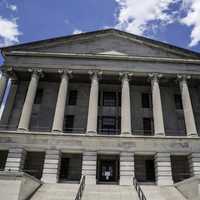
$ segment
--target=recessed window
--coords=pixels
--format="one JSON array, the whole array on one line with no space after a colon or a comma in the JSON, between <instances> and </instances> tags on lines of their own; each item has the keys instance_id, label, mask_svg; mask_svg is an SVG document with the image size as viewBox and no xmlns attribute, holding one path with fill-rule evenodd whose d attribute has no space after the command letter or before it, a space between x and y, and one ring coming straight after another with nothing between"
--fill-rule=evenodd
<instances>
[{"instance_id":1,"label":"recessed window","mask_svg":"<svg viewBox=\"0 0 200 200\"><path fill-rule=\"evenodd\" d=\"M152 122L151 118L143 118L143 125L144 135L152 135Z\"/></svg>"},{"instance_id":2,"label":"recessed window","mask_svg":"<svg viewBox=\"0 0 200 200\"><path fill-rule=\"evenodd\" d=\"M182 100L181 95L180 94L176 94L175 93L174 98L176 109L183 109Z\"/></svg>"},{"instance_id":3,"label":"recessed window","mask_svg":"<svg viewBox=\"0 0 200 200\"><path fill-rule=\"evenodd\" d=\"M115 117L107 116L103 116L102 119L101 128L101 132L106 133L112 133L116 132L116 128L117 122L116 124L116 119Z\"/></svg>"},{"instance_id":4,"label":"recessed window","mask_svg":"<svg viewBox=\"0 0 200 200\"><path fill-rule=\"evenodd\" d=\"M74 116L72 115L66 115L64 119L64 126L63 131L66 132L72 132L73 131L74 123Z\"/></svg>"},{"instance_id":5,"label":"recessed window","mask_svg":"<svg viewBox=\"0 0 200 200\"><path fill-rule=\"evenodd\" d=\"M68 105L76 105L77 103L77 90L71 90L69 93L69 98Z\"/></svg>"},{"instance_id":6,"label":"recessed window","mask_svg":"<svg viewBox=\"0 0 200 200\"><path fill-rule=\"evenodd\" d=\"M43 89L41 88L39 88L36 93L35 100L34 99L34 104L41 104L42 103L43 93Z\"/></svg>"},{"instance_id":7,"label":"recessed window","mask_svg":"<svg viewBox=\"0 0 200 200\"><path fill-rule=\"evenodd\" d=\"M145 108L150 108L150 94L148 93L142 93L142 97L141 95L142 99L142 107Z\"/></svg>"},{"instance_id":8,"label":"recessed window","mask_svg":"<svg viewBox=\"0 0 200 200\"><path fill-rule=\"evenodd\" d=\"M103 92L103 106L116 106L116 93L114 92Z\"/></svg>"}]
</instances>

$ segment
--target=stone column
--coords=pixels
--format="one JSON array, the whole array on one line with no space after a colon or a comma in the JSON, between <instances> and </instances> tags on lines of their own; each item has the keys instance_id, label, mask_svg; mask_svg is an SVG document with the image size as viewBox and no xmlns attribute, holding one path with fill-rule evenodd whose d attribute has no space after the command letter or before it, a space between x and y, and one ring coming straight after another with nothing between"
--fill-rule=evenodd
<instances>
[{"instance_id":1,"label":"stone column","mask_svg":"<svg viewBox=\"0 0 200 200\"><path fill-rule=\"evenodd\" d=\"M32 74L27 93L24 104L21 115L18 127L18 130L22 130L27 131L29 127L29 124L32 112L32 108L33 106L36 93L39 80L39 76L38 72L34 71Z\"/></svg>"},{"instance_id":2,"label":"stone column","mask_svg":"<svg viewBox=\"0 0 200 200\"><path fill-rule=\"evenodd\" d=\"M1 124L4 128L7 125L12 112L14 103L15 103L15 99L17 91L18 85L17 79L13 77L11 77L10 82L10 86L8 96L6 101L5 108L4 108L1 120Z\"/></svg>"},{"instance_id":3,"label":"stone column","mask_svg":"<svg viewBox=\"0 0 200 200\"><path fill-rule=\"evenodd\" d=\"M200 175L200 153L193 153L189 155L189 160L190 168L191 176L193 176Z\"/></svg>"},{"instance_id":4,"label":"stone column","mask_svg":"<svg viewBox=\"0 0 200 200\"><path fill-rule=\"evenodd\" d=\"M171 162L170 153L157 153L155 156L155 165L156 177L157 185L173 185L172 175Z\"/></svg>"},{"instance_id":5,"label":"stone column","mask_svg":"<svg viewBox=\"0 0 200 200\"><path fill-rule=\"evenodd\" d=\"M131 112L130 95L129 78L130 74L126 73L125 74L121 74L122 76L122 88L121 105L121 134L130 134L132 133L131 124Z\"/></svg>"},{"instance_id":6,"label":"stone column","mask_svg":"<svg viewBox=\"0 0 200 200\"><path fill-rule=\"evenodd\" d=\"M87 124L87 134L93 133L91 134L97 134L97 129L98 109L98 105L99 87L99 80L98 75L95 71L94 73L90 73L91 77L91 85L89 101L88 115Z\"/></svg>"},{"instance_id":7,"label":"stone column","mask_svg":"<svg viewBox=\"0 0 200 200\"><path fill-rule=\"evenodd\" d=\"M120 185L133 185L134 169L134 153L126 152L122 152L120 155Z\"/></svg>"},{"instance_id":8,"label":"stone column","mask_svg":"<svg viewBox=\"0 0 200 200\"><path fill-rule=\"evenodd\" d=\"M86 177L86 184L96 184L96 169L97 157L97 153L92 151L87 151L89 152L85 152L83 153L82 164L82 175L85 175Z\"/></svg>"},{"instance_id":9,"label":"stone column","mask_svg":"<svg viewBox=\"0 0 200 200\"><path fill-rule=\"evenodd\" d=\"M165 134L164 124L163 115L162 106L160 90L159 83L159 78L163 76L159 74L150 74L151 81L152 95L153 113L154 128L154 132L155 136L160 136L158 135L164 136Z\"/></svg>"},{"instance_id":10,"label":"stone column","mask_svg":"<svg viewBox=\"0 0 200 200\"><path fill-rule=\"evenodd\" d=\"M3 100L4 95L7 85L8 80L8 76L6 72L2 72L0 82L0 106Z\"/></svg>"},{"instance_id":11,"label":"stone column","mask_svg":"<svg viewBox=\"0 0 200 200\"><path fill-rule=\"evenodd\" d=\"M191 76L180 76L179 74L178 79L179 77L179 82L181 94L183 107L185 123L186 127L187 136L198 136L197 131L196 125L195 122L191 100L188 86L187 81L190 77Z\"/></svg>"},{"instance_id":12,"label":"stone column","mask_svg":"<svg viewBox=\"0 0 200 200\"><path fill-rule=\"evenodd\" d=\"M63 130L63 122L64 118L65 110L66 101L67 93L69 78L67 73L65 71L62 75L61 81L58 94L56 107L55 112L53 124L52 131L55 132L62 132Z\"/></svg>"},{"instance_id":13,"label":"stone column","mask_svg":"<svg viewBox=\"0 0 200 200\"><path fill-rule=\"evenodd\" d=\"M22 171L24 165L25 157L25 153L26 153L24 149L20 147L14 147L10 149L9 150L9 151L6 163L5 170L6 171Z\"/></svg>"},{"instance_id":14,"label":"stone column","mask_svg":"<svg viewBox=\"0 0 200 200\"><path fill-rule=\"evenodd\" d=\"M44 181L46 183L57 183L58 181L60 165L60 151L58 150L47 150L45 156L44 166L43 168L42 181Z\"/></svg>"}]
</instances>

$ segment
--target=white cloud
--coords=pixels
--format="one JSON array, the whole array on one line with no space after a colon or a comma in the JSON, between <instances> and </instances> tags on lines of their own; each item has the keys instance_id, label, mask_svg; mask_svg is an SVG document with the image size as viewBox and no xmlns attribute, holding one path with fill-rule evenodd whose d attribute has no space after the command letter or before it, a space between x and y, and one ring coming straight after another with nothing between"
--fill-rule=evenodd
<instances>
[{"instance_id":1,"label":"white cloud","mask_svg":"<svg viewBox=\"0 0 200 200\"><path fill-rule=\"evenodd\" d=\"M115 0L119 5L119 12L117 16L118 24L117 22L116 28L122 29L135 34L143 35L144 34L146 30L148 30L150 23L154 21L158 21L161 24L168 24L173 22L174 18L172 12L171 14L167 12L170 8L171 5L180 0L148 0L144 1L132 0ZM153 25L152 28L154 28Z\"/></svg>"},{"instance_id":2,"label":"white cloud","mask_svg":"<svg viewBox=\"0 0 200 200\"><path fill-rule=\"evenodd\" d=\"M200 0L183 0L186 2L183 2L184 4L185 11L187 12L186 16L181 19L180 22L190 27L192 27L191 36L190 34L191 40L191 41L189 45L191 47L196 46L200 41Z\"/></svg>"},{"instance_id":3,"label":"white cloud","mask_svg":"<svg viewBox=\"0 0 200 200\"><path fill-rule=\"evenodd\" d=\"M7 5L7 7L12 11L17 11L17 6L13 4Z\"/></svg>"},{"instance_id":4,"label":"white cloud","mask_svg":"<svg viewBox=\"0 0 200 200\"><path fill-rule=\"evenodd\" d=\"M21 34L18 29L18 25L17 24L16 19L9 20L0 16L0 46L6 46L14 44L19 42L19 38L18 40L19 35L21 35Z\"/></svg>"},{"instance_id":5,"label":"white cloud","mask_svg":"<svg viewBox=\"0 0 200 200\"><path fill-rule=\"evenodd\" d=\"M153 34L162 27L167 25L171 23L180 23L192 28L191 29L191 41L189 45L191 47L197 45L200 41L200 0L148 0L144 1L132 0L115 0L119 6L118 12L116 15L117 21L116 28L129 32L140 35L146 35L150 29ZM176 8L176 10L172 9Z\"/></svg>"},{"instance_id":6,"label":"white cloud","mask_svg":"<svg viewBox=\"0 0 200 200\"><path fill-rule=\"evenodd\" d=\"M79 34L83 32L84 31L78 30L80 29L75 29L72 34Z\"/></svg>"}]
</instances>

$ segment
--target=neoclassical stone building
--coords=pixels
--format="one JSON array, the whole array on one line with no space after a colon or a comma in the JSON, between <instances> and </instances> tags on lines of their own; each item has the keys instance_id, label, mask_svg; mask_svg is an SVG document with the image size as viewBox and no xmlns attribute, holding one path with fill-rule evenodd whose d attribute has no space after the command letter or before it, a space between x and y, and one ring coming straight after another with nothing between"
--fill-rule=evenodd
<instances>
[{"instance_id":1,"label":"neoclassical stone building","mask_svg":"<svg viewBox=\"0 0 200 200\"><path fill-rule=\"evenodd\" d=\"M106 184L111 183L123 185L132 185L132 180L135 176L139 182L143 183L163 185L169 185L189 177L200 174L200 54L167 44L113 29L109 29L40 41L3 48L2 52L4 62L1 68L2 73L0 83L0 102L5 104L1 119L0 132L0 169L7 171L24 171L48 183L79 181L82 174L86 175L86 183L94 184L102 183ZM6 86L9 91L7 97L5 95Z\"/></svg>"}]
</instances>

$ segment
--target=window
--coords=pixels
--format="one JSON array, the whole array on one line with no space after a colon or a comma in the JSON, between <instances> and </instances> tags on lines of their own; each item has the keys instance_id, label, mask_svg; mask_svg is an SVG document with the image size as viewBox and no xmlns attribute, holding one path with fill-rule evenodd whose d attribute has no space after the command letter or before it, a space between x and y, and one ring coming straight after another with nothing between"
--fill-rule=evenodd
<instances>
[{"instance_id":1,"label":"window","mask_svg":"<svg viewBox=\"0 0 200 200\"><path fill-rule=\"evenodd\" d=\"M147 93L142 93L142 107L145 108L150 108L150 95Z\"/></svg>"},{"instance_id":2,"label":"window","mask_svg":"<svg viewBox=\"0 0 200 200\"><path fill-rule=\"evenodd\" d=\"M111 133L111 134L116 132L116 119L115 117L106 116L102 117L102 119L101 129L103 130L99 131L105 133L109 134Z\"/></svg>"},{"instance_id":3,"label":"window","mask_svg":"<svg viewBox=\"0 0 200 200\"><path fill-rule=\"evenodd\" d=\"M103 106L116 106L116 93L114 92L103 92Z\"/></svg>"},{"instance_id":4,"label":"window","mask_svg":"<svg viewBox=\"0 0 200 200\"><path fill-rule=\"evenodd\" d=\"M152 135L152 125L151 118L143 118L143 125L144 135Z\"/></svg>"},{"instance_id":5,"label":"window","mask_svg":"<svg viewBox=\"0 0 200 200\"><path fill-rule=\"evenodd\" d=\"M176 94L175 93L174 98L176 109L183 109L182 101L181 96L180 94Z\"/></svg>"},{"instance_id":6,"label":"window","mask_svg":"<svg viewBox=\"0 0 200 200\"><path fill-rule=\"evenodd\" d=\"M35 100L34 99L34 104L41 104L42 102L43 93L43 89L41 88L39 88L36 93Z\"/></svg>"},{"instance_id":7,"label":"window","mask_svg":"<svg viewBox=\"0 0 200 200\"><path fill-rule=\"evenodd\" d=\"M73 131L74 121L74 116L72 115L66 115L64 119L64 126L63 131L66 132L72 132Z\"/></svg>"},{"instance_id":8,"label":"window","mask_svg":"<svg viewBox=\"0 0 200 200\"><path fill-rule=\"evenodd\" d=\"M121 107L121 94L122 96L121 92L118 92L118 106Z\"/></svg>"},{"instance_id":9,"label":"window","mask_svg":"<svg viewBox=\"0 0 200 200\"><path fill-rule=\"evenodd\" d=\"M69 100L68 105L76 105L77 103L77 90L71 90L69 94Z\"/></svg>"}]
</instances>

